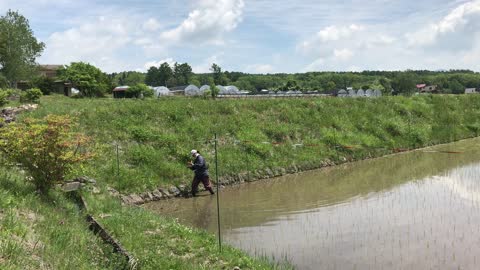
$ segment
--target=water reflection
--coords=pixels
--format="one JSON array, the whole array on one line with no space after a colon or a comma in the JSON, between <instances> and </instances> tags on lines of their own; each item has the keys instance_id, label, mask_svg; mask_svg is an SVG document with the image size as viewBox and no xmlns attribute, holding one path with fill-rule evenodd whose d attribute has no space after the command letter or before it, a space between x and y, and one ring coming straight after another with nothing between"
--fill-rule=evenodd
<instances>
[{"instance_id":1,"label":"water reflection","mask_svg":"<svg viewBox=\"0 0 480 270\"><path fill-rule=\"evenodd\" d=\"M480 174L480 149L477 145L480 141L476 139L433 148L429 151L421 151L360 162L322 170L228 188L221 192L221 221L225 241L254 254L263 254L278 259L287 258L300 269L475 269L480 240L480 214L479 210ZM216 199L209 196L188 200L180 200L150 204L145 207L166 215L176 217L187 224L206 229L212 232L216 232ZM457 154L442 153L438 150L464 152Z\"/></svg>"}]
</instances>

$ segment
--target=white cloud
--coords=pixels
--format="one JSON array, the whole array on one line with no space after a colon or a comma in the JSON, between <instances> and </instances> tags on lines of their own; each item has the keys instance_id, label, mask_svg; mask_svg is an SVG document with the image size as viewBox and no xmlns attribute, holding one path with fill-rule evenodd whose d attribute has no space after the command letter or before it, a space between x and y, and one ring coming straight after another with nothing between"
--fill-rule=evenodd
<instances>
[{"instance_id":1,"label":"white cloud","mask_svg":"<svg viewBox=\"0 0 480 270\"><path fill-rule=\"evenodd\" d=\"M334 52L334 57L339 60L344 61L346 61L352 58L354 54L350 49L335 49Z\"/></svg>"},{"instance_id":2,"label":"white cloud","mask_svg":"<svg viewBox=\"0 0 480 270\"><path fill-rule=\"evenodd\" d=\"M475 33L479 32L478 27L480 24L480 1L474 0L460 5L453 10L439 21L422 28L417 31L408 33L405 36L409 46L434 46L442 40L446 39L447 41L456 42L460 42L467 43L472 41L467 37L473 37ZM456 38L460 36L460 40Z\"/></svg>"},{"instance_id":3,"label":"white cloud","mask_svg":"<svg viewBox=\"0 0 480 270\"><path fill-rule=\"evenodd\" d=\"M303 41L297 46L297 50L304 54L309 55L313 54L319 56L326 57L332 54L336 50L338 46L341 46L346 43L358 43L360 37L362 38L361 32L365 31L365 26L352 24L348 26L329 26L322 29L312 38Z\"/></svg>"},{"instance_id":4,"label":"white cloud","mask_svg":"<svg viewBox=\"0 0 480 270\"><path fill-rule=\"evenodd\" d=\"M113 64L110 59L115 59L113 52L127 45L132 39L129 33L130 32L129 25L125 24L123 19L108 19L101 17L95 21L83 24L77 28L72 28L62 32L56 32L51 35L46 42L46 51L40 61L47 63L66 64L75 61L89 61L105 67L108 63Z\"/></svg>"},{"instance_id":5,"label":"white cloud","mask_svg":"<svg viewBox=\"0 0 480 270\"><path fill-rule=\"evenodd\" d=\"M143 25L143 29L147 31L156 31L160 29L161 25L155 18L149 18Z\"/></svg>"},{"instance_id":6,"label":"white cloud","mask_svg":"<svg viewBox=\"0 0 480 270\"><path fill-rule=\"evenodd\" d=\"M349 38L350 37L356 32L363 30L364 28L363 26L359 26L355 24L353 24L349 26L340 27L336 26L329 26L322 30L317 33L318 38L323 42L333 41L337 41L341 39Z\"/></svg>"},{"instance_id":7,"label":"white cloud","mask_svg":"<svg viewBox=\"0 0 480 270\"><path fill-rule=\"evenodd\" d=\"M222 62L223 61L219 58L223 55L223 52L220 53L215 55L210 56L201 63L196 65L193 65L192 68L193 72L198 73L209 73L211 72L210 69L213 63L214 63L221 66ZM222 66L222 70L226 70L223 68Z\"/></svg>"},{"instance_id":8,"label":"white cloud","mask_svg":"<svg viewBox=\"0 0 480 270\"><path fill-rule=\"evenodd\" d=\"M158 67L165 62L169 64L172 69L174 65L175 62L177 62L172 59L174 58L168 58L157 61L150 61L144 64L144 71L148 70L149 68L153 66Z\"/></svg>"},{"instance_id":9,"label":"white cloud","mask_svg":"<svg viewBox=\"0 0 480 270\"><path fill-rule=\"evenodd\" d=\"M373 48L381 46L387 46L391 45L398 40L396 38L386 34L380 34L372 37L371 35L369 38L366 42L366 47L370 49Z\"/></svg>"},{"instance_id":10,"label":"white cloud","mask_svg":"<svg viewBox=\"0 0 480 270\"><path fill-rule=\"evenodd\" d=\"M142 59L132 59L131 56L126 56L125 52L131 54L136 48L141 53L155 52L157 56L165 53L165 48L157 46L156 37L157 33L154 31L146 31L147 27L151 30L156 27L155 20L149 19L145 21L139 20L135 14L106 14L89 21L81 23L76 26L66 30L52 33L45 42L46 44L46 49L43 56L39 59L39 63L65 64L69 64L70 62L81 61L89 62L96 65L103 70L109 72L120 71L128 69L132 69L140 65L136 62ZM130 21L123 18L132 18Z\"/></svg>"},{"instance_id":11,"label":"white cloud","mask_svg":"<svg viewBox=\"0 0 480 270\"><path fill-rule=\"evenodd\" d=\"M274 72L274 68L272 65L268 64L255 64L253 65L249 65L245 68L245 72L247 73L264 74L272 73Z\"/></svg>"},{"instance_id":12,"label":"white cloud","mask_svg":"<svg viewBox=\"0 0 480 270\"><path fill-rule=\"evenodd\" d=\"M301 70L303 72L316 71L321 70L325 70L324 64L325 66L325 60L321 58L318 58Z\"/></svg>"},{"instance_id":13,"label":"white cloud","mask_svg":"<svg viewBox=\"0 0 480 270\"><path fill-rule=\"evenodd\" d=\"M243 0L201 0L197 9L190 12L188 18L183 21L179 26L171 30L163 32L160 37L162 41L169 43L185 43L189 42L200 43L210 43L223 44L223 34L231 31L236 28L241 21L244 4Z\"/></svg>"},{"instance_id":14,"label":"white cloud","mask_svg":"<svg viewBox=\"0 0 480 270\"><path fill-rule=\"evenodd\" d=\"M231 69L257 73L284 72L299 72L303 66L305 70L412 69L466 68L480 70L480 18L480 0L425 0L415 2L395 0L360 1L306 0L289 3L271 0L192 0L170 1L141 1L133 5L129 1L59 0L53 10L48 0L0 0L0 11L8 9L17 10L28 18L35 33L47 46L40 63L67 64L71 61L86 61L95 64L106 72L139 69L144 70L149 66L179 59L190 64L196 72L208 72L212 63L216 62ZM220 47L224 54L218 52L219 47L214 45L233 45Z\"/></svg>"}]
</instances>

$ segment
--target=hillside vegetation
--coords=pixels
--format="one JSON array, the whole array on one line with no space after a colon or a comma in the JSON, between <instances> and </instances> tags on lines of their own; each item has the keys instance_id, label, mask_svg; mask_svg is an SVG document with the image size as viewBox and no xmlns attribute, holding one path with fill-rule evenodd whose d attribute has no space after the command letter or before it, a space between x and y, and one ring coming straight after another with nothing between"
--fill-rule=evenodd
<instances>
[{"instance_id":1,"label":"hillside vegetation","mask_svg":"<svg viewBox=\"0 0 480 270\"><path fill-rule=\"evenodd\" d=\"M20 171L0 165L0 270L48 269L64 270L71 269L128 269L125 258L112 252L112 246L105 244L88 229L88 225L85 221L85 212L81 211L75 203L59 191L53 190L47 195L41 196L35 193L34 186L24 181L25 175ZM137 261L137 269L186 269L233 269L236 265L242 269L292 269L288 264L277 265L262 259L256 259L248 256L243 252L225 245L222 252L219 251L215 237L199 230L186 227L174 220L156 215L141 208L122 207L119 201L114 199L102 188L101 193L93 194L87 188L82 192L91 208L89 213L94 215Z\"/></svg>"},{"instance_id":2,"label":"hillside vegetation","mask_svg":"<svg viewBox=\"0 0 480 270\"><path fill-rule=\"evenodd\" d=\"M189 228L140 208L122 207L119 200L112 198L107 191L107 185L126 193L142 191L164 185L190 181L191 173L185 166L192 148L200 150L207 158L213 173L214 133L218 134L219 173L221 177L248 172L256 174L267 169L299 167L308 169L317 167L327 160L337 163L387 154L397 151L457 140L478 135L480 128L480 96L445 96L387 97L375 99L316 98L312 99L230 100L213 100L174 98L154 100L72 99L59 96L42 97L40 108L33 112L23 114L20 118L34 117L41 118L49 114L68 114L77 118L80 124L77 128L93 138L92 148L96 154L95 160L83 167L77 168L71 175L85 174L97 179L99 192L93 193L87 189L82 192L87 200L91 212L137 260L140 269L233 269L236 265L243 269L290 269L288 264L274 265L261 259L255 259L227 246L222 253L218 251L214 237L198 230ZM24 173L12 167L2 167L0 177L0 269L120 269L123 260L111 253L111 247L105 245L87 230L84 215L73 202L55 190L44 196L37 195L33 185L25 180Z\"/></svg>"},{"instance_id":3,"label":"hillside vegetation","mask_svg":"<svg viewBox=\"0 0 480 270\"><path fill-rule=\"evenodd\" d=\"M93 99L73 99L57 96L42 97L40 109L21 117L42 117L49 114L69 114L78 118L81 131L93 137L95 144L96 159L81 172L98 179L122 192L133 192L149 190L163 185L186 183L190 182L191 172L185 167L191 149L197 149L205 155L214 173L214 133L218 134L219 177L249 172L253 174L265 169L288 168L294 166L302 168L316 168L325 160L339 162L383 155L392 152L452 141L477 135L480 129L480 96L446 96L434 95L410 97L385 97L376 99L324 98L299 99L239 100L212 100L179 98L131 100Z\"/></svg>"}]
</instances>

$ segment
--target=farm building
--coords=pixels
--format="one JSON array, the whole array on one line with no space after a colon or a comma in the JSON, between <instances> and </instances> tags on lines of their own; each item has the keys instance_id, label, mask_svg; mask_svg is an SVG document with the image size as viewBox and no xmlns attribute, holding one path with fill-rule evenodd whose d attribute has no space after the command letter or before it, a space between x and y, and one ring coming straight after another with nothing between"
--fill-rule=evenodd
<instances>
[{"instance_id":1,"label":"farm building","mask_svg":"<svg viewBox=\"0 0 480 270\"><path fill-rule=\"evenodd\" d=\"M417 90L421 93L437 93L438 91L437 86L435 85L417 84L416 86Z\"/></svg>"},{"instance_id":2,"label":"farm building","mask_svg":"<svg viewBox=\"0 0 480 270\"><path fill-rule=\"evenodd\" d=\"M62 94L66 96L72 96L72 83L58 79L58 71L64 66L60 65L39 65L37 71L37 76L48 78L54 81L53 88L50 90L54 93ZM19 89L25 90L31 87L30 81L19 81L17 85Z\"/></svg>"},{"instance_id":3,"label":"farm building","mask_svg":"<svg viewBox=\"0 0 480 270\"><path fill-rule=\"evenodd\" d=\"M154 96L156 97L165 96L173 95L170 90L166 87L165 86L162 86L158 87L151 87L154 92Z\"/></svg>"},{"instance_id":4,"label":"farm building","mask_svg":"<svg viewBox=\"0 0 480 270\"><path fill-rule=\"evenodd\" d=\"M119 86L113 89L113 97L116 98L126 98L126 94L129 87L130 86Z\"/></svg>"},{"instance_id":5,"label":"farm building","mask_svg":"<svg viewBox=\"0 0 480 270\"><path fill-rule=\"evenodd\" d=\"M465 94L473 94L477 93L476 88L466 88L465 90Z\"/></svg>"}]
</instances>

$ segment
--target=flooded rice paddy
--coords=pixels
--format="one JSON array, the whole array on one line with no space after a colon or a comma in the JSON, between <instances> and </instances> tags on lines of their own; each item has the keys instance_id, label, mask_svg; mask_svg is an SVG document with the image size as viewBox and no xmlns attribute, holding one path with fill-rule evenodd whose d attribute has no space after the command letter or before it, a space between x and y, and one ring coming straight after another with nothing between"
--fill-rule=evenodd
<instances>
[{"instance_id":1,"label":"flooded rice paddy","mask_svg":"<svg viewBox=\"0 0 480 270\"><path fill-rule=\"evenodd\" d=\"M480 264L480 139L473 139L452 144L434 147L429 149L348 164L335 167L225 188L220 195L222 234L224 242L244 250L253 255L264 255L278 261L287 260L298 269L477 269ZM204 196L194 199L157 202L144 206L163 215L178 218L180 222L216 233L217 227L216 197Z\"/></svg>"}]
</instances>

